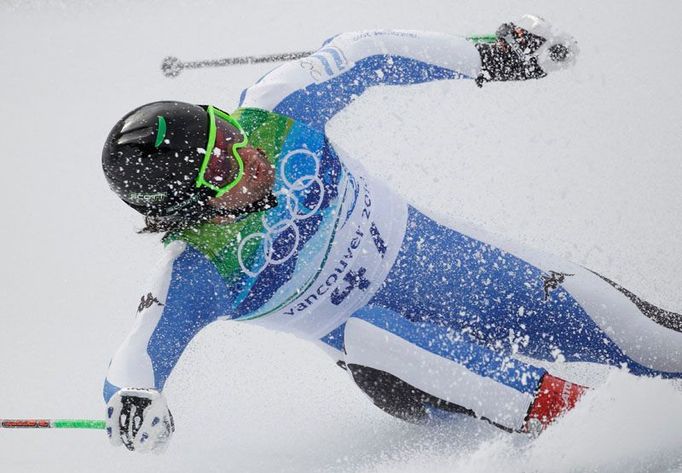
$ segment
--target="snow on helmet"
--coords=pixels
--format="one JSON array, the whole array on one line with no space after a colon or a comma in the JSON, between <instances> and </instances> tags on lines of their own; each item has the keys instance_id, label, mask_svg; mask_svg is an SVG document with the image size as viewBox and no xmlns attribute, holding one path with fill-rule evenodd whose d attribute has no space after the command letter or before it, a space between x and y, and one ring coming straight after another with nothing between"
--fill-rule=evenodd
<instances>
[{"instance_id":1,"label":"snow on helmet","mask_svg":"<svg viewBox=\"0 0 682 473\"><path fill-rule=\"evenodd\" d=\"M577 41L570 35L566 33L558 31L546 20L538 16L527 14L513 24L531 33L546 40L537 50L533 52L532 56L536 58L539 66L547 73L567 68L574 65L579 51Z\"/></svg>"},{"instance_id":2,"label":"snow on helmet","mask_svg":"<svg viewBox=\"0 0 682 473\"><path fill-rule=\"evenodd\" d=\"M209 128L209 117L207 111L200 106L181 102L163 101L143 105L124 116L112 129L103 148L102 157L103 170L110 187L124 202L147 217L168 218L199 215L211 193L196 187L195 182L204 158Z\"/></svg>"}]
</instances>

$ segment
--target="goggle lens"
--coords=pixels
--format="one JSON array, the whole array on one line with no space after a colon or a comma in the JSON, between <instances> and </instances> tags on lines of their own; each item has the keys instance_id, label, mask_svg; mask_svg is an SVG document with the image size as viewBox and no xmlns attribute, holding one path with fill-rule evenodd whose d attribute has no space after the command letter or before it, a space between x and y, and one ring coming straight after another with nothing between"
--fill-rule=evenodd
<instances>
[{"instance_id":1,"label":"goggle lens","mask_svg":"<svg viewBox=\"0 0 682 473\"><path fill-rule=\"evenodd\" d=\"M210 105L207 109L209 116L209 138L206 150L206 154L196 183L196 187L204 186L216 191L216 197L219 197L235 186L243 176L244 165L238 149L247 145L247 137L240 124L227 114Z\"/></svg>"}]
</instances>

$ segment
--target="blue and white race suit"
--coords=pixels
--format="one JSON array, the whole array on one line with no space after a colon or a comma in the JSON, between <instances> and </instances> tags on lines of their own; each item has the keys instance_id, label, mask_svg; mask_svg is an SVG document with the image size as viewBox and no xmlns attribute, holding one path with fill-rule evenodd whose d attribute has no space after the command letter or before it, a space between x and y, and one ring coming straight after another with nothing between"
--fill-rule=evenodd
<instances>
[{"instance_id":1,"label":"blue and white race suit","mask_svg":"<svg viewBox=\"0 0 682 473\"><path fill-rule=\"evenodd\" d=\"M235 320L289 332L319 344L343 366L366 367L372 381L390 379L509 429L520 430L544 373L543 362L590 363L627 367L633 374L682 377L682 317L646 303L615 283L583 267L494 236L461 222L443 225L412 206L366 173L358 162L343 154L323 135L327 121L373 85L404 86L436 80L468 80L479 76L481 64L477 48L463 37L411 31L372 31L337 35L311 56L279 66L243 92L240 105L246 114L259 110L294 119L277 161L276 190L284 203L260 217L256 230L240 230L232 243L200 245L190 239L170 243L168 262L155 287L146 289L133 329L114 356L108 372L104 392L106 400L121 387L147 387L161 390L185 347L202 328L217 320ZM302 174L288 174L287 164L308 161ZM247 243L256 245L247 256ZM299 191L306 199L291 197ZM357 376L358 385L368 382Z\"/></svg>"}]
</instances>

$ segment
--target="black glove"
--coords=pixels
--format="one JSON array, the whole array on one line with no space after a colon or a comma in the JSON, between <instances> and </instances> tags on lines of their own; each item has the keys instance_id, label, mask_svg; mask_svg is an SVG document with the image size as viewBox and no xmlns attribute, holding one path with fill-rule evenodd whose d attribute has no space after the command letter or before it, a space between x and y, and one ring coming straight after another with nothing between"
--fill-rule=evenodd
<instances>
[{"instance_id":1,"label":"black glove","mask_svg":"<svg viewBox=\"0 0 682 473\"><path fill-rule=\"evenodd\" d=\"M576 42L570 35L554 30L547 21L539 17L531 15L524 15L517 23L504 23L497 29L496 34L497 41L493 44L478 43L476 46L481 56L482 66L481 74L477 77L476 82L480 88L484 82L497 81L539 79L551 72L569 67L574 64L579 50Z\"/></svg>"},{"instance_id":2,"label":"black glove","mask_svg":"<svg viewBox=\"0 0 682 473\"><path fill-rule=\"evenodd\" d=\"M123 445L130 451L162 453L167 447L169 441L175 429L172 415L169 410L163 394L156 390L150 389L124 388L118 391L109 401L107 405L107 431L112 445L117 446Z\"/></svg>"}]
</instances>

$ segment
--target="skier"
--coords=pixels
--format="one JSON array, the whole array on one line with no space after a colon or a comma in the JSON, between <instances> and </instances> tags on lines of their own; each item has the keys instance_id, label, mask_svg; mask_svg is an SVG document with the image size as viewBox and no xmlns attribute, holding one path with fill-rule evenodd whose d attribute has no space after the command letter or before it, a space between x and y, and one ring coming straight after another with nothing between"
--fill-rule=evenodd
<instances>
[{"instance_id":1,"label":"skier","mask_svg":"<svg viewBox=\"0 0 682 473\"><path fill-rule=\"evenodd\" d=\"M453 412L482 418L508 431L537 433L574 406L587 387L558 378L539 365L558 360L624 366L635 375L682 377L682 317L650 305L612 281L582 267L499 238L460 222L448 227L410 206L324 136L325 122L373 85L405 85L445 79L473 79L479 86L492 81L537 79L574 64L579 49L571 36L556 32L545 20L529 15L499 28L495 43L479 43L451 35L410 31L372 31L337 35L311 56L279 66L241 94L240 108L230 115L215 107L157 101L130 112L115 125L103 149L103 168L109 184L122 200L146 217L145 232L163 232L169 257L163 273L141 298L134 327L112 359L103 390L107 409L107 431L112 443L137 451L164 451L175 427L162 389L187 344L205 326L217 320L243 321L295 334L321 345L380 409L408 421L425 422Z\"/></svg>"}]
</instances>

